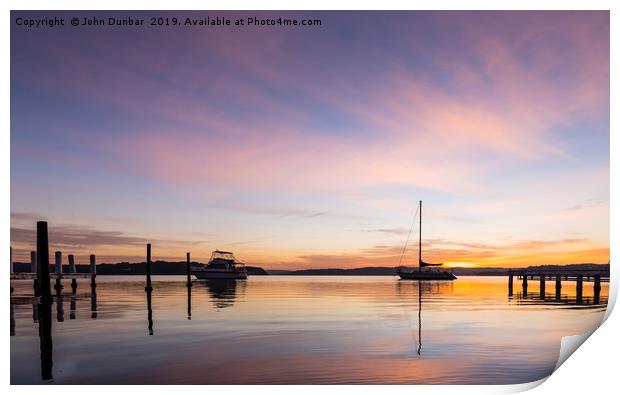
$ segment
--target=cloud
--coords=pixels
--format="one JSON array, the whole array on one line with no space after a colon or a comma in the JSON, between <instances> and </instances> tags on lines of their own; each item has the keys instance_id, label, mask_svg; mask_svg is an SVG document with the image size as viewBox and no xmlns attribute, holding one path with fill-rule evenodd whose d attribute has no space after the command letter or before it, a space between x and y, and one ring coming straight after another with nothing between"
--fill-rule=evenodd
<instances>
[{"instance_id":1,"label":"cloud","mask_svg":"<svg viewBox=\"0 0 620 395\"><path fill-rule=\"evenodd\" d=\"M605 204L607 202L601 199L593 198L587 200L582 203L561 209L561 211L578 211L599 207Z\"/></svg>"}]
</instances>

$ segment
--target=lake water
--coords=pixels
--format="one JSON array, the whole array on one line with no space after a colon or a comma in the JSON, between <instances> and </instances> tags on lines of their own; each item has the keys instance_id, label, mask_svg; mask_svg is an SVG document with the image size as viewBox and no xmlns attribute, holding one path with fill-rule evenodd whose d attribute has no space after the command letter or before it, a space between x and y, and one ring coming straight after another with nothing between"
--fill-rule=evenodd
<instances>
[{"instance_id":1,"label":"lake water","mask_svg":"<svg viewBox=\"0 0 620 395\"><path fill-rule=\"evenodd\" d=\"M515 280L514 296L508 297L507 277L462 277L452 282L432 282L402 281L395 277L335 276L254 276L243 282L194 282L190 296L183 276L153 276L153 293L148 299L143 278L131 276L98 276L95 296L91 294L88 280L81 280L74 296L67 280L61 298L55 297L51 310L51 336L40 330L38 320L50 321L50 312L41 312L32 296L32 282L15 280L11 301L11 383L104 384L409 384L419 383L497 384L530 382L549 375L557 363L561 338L593 330L602 321L607 301L608 285L604 282L598 304L594 304L592 283L584 283L582 301L575 300L575 282L563 282L562 294L556 299L554 282L548 280L545 295L541 297L537 281L530 281L527 295L523 295L520 283Z\"/></svg>"}]
</instances>

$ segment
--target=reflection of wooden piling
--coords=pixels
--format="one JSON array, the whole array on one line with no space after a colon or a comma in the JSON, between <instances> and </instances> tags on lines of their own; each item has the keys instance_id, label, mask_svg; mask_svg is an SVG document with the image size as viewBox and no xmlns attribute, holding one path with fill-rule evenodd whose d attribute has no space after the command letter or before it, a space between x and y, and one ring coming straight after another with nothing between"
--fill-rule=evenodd
<instances>
[{"instance_id":1,"label":"reflection of wooden piling","mask_svg":"<svg viewBox=\"0 0 620 395\"><path fill-rule=\"evenodd\" d=\"M75 264L74 255L70 254L68 255L69 269L69 273L72 274L76 274L76 268ZM78 286L77 281L75 277L73 277L71 283L71 287L73 292L75 292Z\"/></svg>"},{"instance_id":2,"label":"reflection of wooden piling","mask_svg":"<svg viewBox=\"0 0 620 395\"><path fill-rule=\"evenodd\" d=\"M92 286L91 291L91 319L96 319L97 317L97 299L96 288Z\"/></svg>"},{"instance_id":3,"label":"reflection of wooden piling","mask_svg":"<svg viewBox=\"0 0 620 395\"><path fill-rule=\"evenodd\" d=\"M91 284L91 288L96 288L96 257L93 253L90 256L90 264Z\"/></svg>"},{"instance_id":4,"label":"reflection of wooden piling","mask_svg":"<svg viewBox=\"0 0 620 395\"><path fill-rule=\"evenodd\" d=\"M601 282L601 276L599 275L595 275L594 278L594 298L593 303L595 304L599 304L600 302Z\"/></svg>"},{"instance_id":5,"label":"reflection of wooden piling","mask_svg":"<svg viewBox=\"0 0 620 395\"><path fill-rule=\"evenodd\" d=\"M64 322L64 308L63 297L61 293L59 292L56 296L57 317L57 321L60 322Z\"/></svg>"},{"instance_id":6,"label":"reflection of wooden piling","mask_svg":"<svg viewBox=\"0 0 620 395\"><path fill-rule=\"evenodd\" d=\"M41 364L41 378L46 381L53 379L52 368L53 363L52 358L52 320L51 303L39 303L37 306L37 314L39 325L40 354Z\"/></svg>"},{"instance_id":7,"label":"reflection of wooden piling","mask_svg":"<svg viewBox=\"0 0 620 395\"><path fill-rule=\"evenodd\" d=\"M583 287L583 276L584 275L580 274L578 276L577 274L576 294L577 303L580 304L582 303Z\"/></svg>"},{"instance_id":8,"label":"reflection of wooden piling","mask_svg":"<svg viewBox=\"0 0 620 395\"><path fill-rule=\"evenodd\" d=\"M561 281L561 277L560 275L556 275L555 278L555 296L556 300L560 300L561 298L561 286L562 288Z\"/></svg>"},{"instance_id":9,"label":"reflection of wooden piling","mask_svg":"<svg viewBox=\"0 0 620 395\"><path fill-rule=\"evenodd\" d=\"M186 267L187 277L187 281L186 285L189 287L193 286L192 285L191 277L190 258L190 254L188 251L186 254Z\"/></svg>"},{"instance_id":10,"label":"reflection of wooden piling","mask_svg":"<svg viewBox=\"0 0 620 395\"><path fill-rule=\"evenodd\" d=\"M146 284L145 291L149 292L152 291L151 278L151 243L147 244L147 249L146 270ZM150 294L149 296L149 301L150 299Z\"/></svg>"},{"instance_id":11,"label":"reflection of wooden piling","mask_svg":"<svg viewBox=\"0 0 620 395\"><path fill-rule=\"evenodd\" d=\"M40 295L43 303L52 303L51 294L49 264L48 228L47 226L47 222L43 221L37 221L37 282Z\"/></svg>"},{"instance_id":12,"label":"reflection of wooden piling","mask_svg":"<svg viewBox=\"0 0 620 395\"><path fill-rule=\"evenodd\" d=\"M509 274L508 285L508 292L509 296L512 296L513 294L513 274L512 270L509 270L508 276Z\"/></svg>"},{"instance_id":13,"label":"reflection of wooden piling","mask_svg":"<svg viewBox=\"0 0 620 395\"><path fill-rule=\"evenodd\" d=\"M149 335L153 336L154 332L153 327L152 306L152 289L147 289L147 311L148 327Z\"/></svg>"},{"instance_id":14,"label":"reflection of wooden piling","mask_svg":"<svg viewBox=\"0 0 620 395\"><path fill-rule=\"evenodd\" d=\"M60 293L63 287L62 284L62 254L60 251L56 251L55 254L55 272L56 276L55 285L54 287L57 293Z\"/></svg>"}]
</instances>

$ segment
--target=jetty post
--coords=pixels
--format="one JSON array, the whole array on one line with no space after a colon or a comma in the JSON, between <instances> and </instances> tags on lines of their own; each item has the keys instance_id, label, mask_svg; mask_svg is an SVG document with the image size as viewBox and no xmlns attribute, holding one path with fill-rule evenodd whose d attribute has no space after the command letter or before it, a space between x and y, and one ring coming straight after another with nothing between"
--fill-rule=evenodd
<instances>
[{"instance_id":1,"label":"jetty post","mask_svg":"<svg viewBox=\"0 0 620 395\"><path fill-rule=\"evenodd\" d=\"M191 274L190 256L190 252L187 252L186 255L186 263L187 281L187 287L192 287Z\"/></svg>"},{"instance_id":2,"label":"jetty post","mask_svg":"<svg viewBox=\"0 0 620 395\"><path fill-rule=\"evenodd\" d=\"M539 288L540 298L543 299L544 299L545 295L545 285L546 277L544 274L539 276Z\"/></svg>"},{"instance_id":3,"label":"jetty post","mask_svg":"<svg viewBox=\"0 0 620 395\"><path fill-rule=\"evenodd\" d=\"M522 277L523 281L522 285L523 289L523 294L526 299L527 297L528 279L527 273L523 273Z\"/></svg>"},{"instance_id":4,"label":"jetty post","mask_svg":"<svg viewBox=\"0 0 620 395\"><path fill-rule=\"evenodd\" d=\"M560 300L561 298L561 287L562 289L561 281L561 277L558 273L555 277L555 296L556 300Z\"/></svg>"},{"instance_id":5,"label":"jetty post","mask_svg":"<svg viewBox=\"0 0 620 395\"><path fill-rule=\"evenodd\" d=\"M96 256L92 253L89 258L90 258L90 264L91 284L91 289L94 289L96 286Z\"/></svg>"},{"instance_id":6,"label":"jetty post","mask_svg":"<svg viewBox=\"0 0 620 395\"><path fill-rule=\"evenodd\" d=\"M76 273L76 268L75 264L74 255L70 254L68 256L69 268L69 272L71 275L75 275ZM75 277L73 276L71 282L71 286L73 293L75 293L77 288L77 281Z\"/></svg>"},{"instance_id":7,"label":"jetty post","mask_svg":"<svg viewBox=\"0 0 620 395\"><path fill-rule=\"evenodd\" d=\"M12 254L12 247L10 247L10 277L11 279L14 273ZM11 284L10 289L10 293L13 293L14 290ZM13 312L13 306L11 303L11 312Z\"/></svg>"},{"instance_id":8,"label":"jetty post","mask_svg":"<svg viewBox=\"0 0 620 395\"><path fill-rule=\"evenodd\" d=\"M512 296L513 294L513 273L511 269L509 269L508 274L509 275L508 282L508 292L509 296Z\"/></svg>"},{"instance_id":9,"label":"jetty post","mask_svg":"<svg viewBox=\"0 0 620 395\"><path fill-rule=\"evenodd\" d=\"M151 276L151 243L147 244L147 248L146 269L146 284L145 291L150 292L152 291ZM149 298L150 300L150 296L149 294Z\"/></svg>"},{"instance_id":10,"label":"jetty post","mask_svg":"<svg viewBox=\"0 0 620 395\"><path fill-rule=\"evenodd\" d=\"M37 258L35 250L30 252L31 264L31 268L30 272L34 274L33 285L35 296L38 296L38 292L39 292L38 288L37 275Z\"/></svg>"},{"instance_id":11,"label":"jetty post","mask_svg":"<svg viewBox=\"0 0 620 395\"><path fill-rule=\"evenodd\" d=\"M55 251L55 272L56 276L54 289L55 289L58 294L60 294L62 290L63 286L62 285L62 255L61 251Z\"/></svg>"},{"instance_id":12,"label":"jetty post","mask_svg":"<svg viewBox=\"0 0 620 395\"><path fill-rule=\"evenodd\" d=\"M47 303L51 304L52 301L51 296L50 277L49 268L49 257L48 234L47 222L43 221L38 221L37 224L37 282L40 298L41 296L42 303Z\"/></svg>"},{"instance_id":13,"label":"jetty post","mask_svg":"<svg viewBox=\"0 0 620 395\"><path fill-rule=\"evenodd\" d=\"M595 275L594 278L594 299L593 303L595 304L599 304L600 302L601 282L601 276L599 275Z\"/></svg>"},{"instance_id":14,"label":"jetty post","mask_svg":"<svg viewBox=\"0 0 620 395\"><path fill-rule=\"evenodd\" d=\"M576 292L576 299L578 304L582 304L583 286L583 277L582 273L577 275Z\"/></svg>"}]
</instances>

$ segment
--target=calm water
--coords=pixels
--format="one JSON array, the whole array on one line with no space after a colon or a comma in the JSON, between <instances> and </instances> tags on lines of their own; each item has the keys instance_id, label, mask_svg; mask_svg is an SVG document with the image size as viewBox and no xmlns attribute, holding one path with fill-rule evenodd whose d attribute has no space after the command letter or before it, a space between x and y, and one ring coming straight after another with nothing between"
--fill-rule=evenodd
<instances>
[{"instance_id":1,"label":"calm water","mask_svg":"<svg viewBox=\"0 0 620 395\"><path fill-rule=\"evenodd\" d=\"M506 277L462 277L453 282L428 282L400 281L394 277L347 277L255 276L240 282L195 282L189 296L182 276L155 276L149 309L143 278L130 276L98 276L96 295L91 294L88 282L82 279L74 296L67 280L62 296L55 299L51 309L51 348L47 345L45 333L40 338L38 320L46 317L31 297L31 281L16 281L11 299L11 384L51 382L61 384L226 384L453 383L494 384L529 382L551 374L558 358L561 337L590 331L602 321L609 287L604 283L599 304L594 304L592 283L585 283L581 304L576 303L574 283L564 282L559 301L555 295L554 282L547 282L546 293L541 299L537 281L530 281L527 296L523 296L519 283L515 280L515 295L508 297Z\"/></svg>"}]
</instances>

